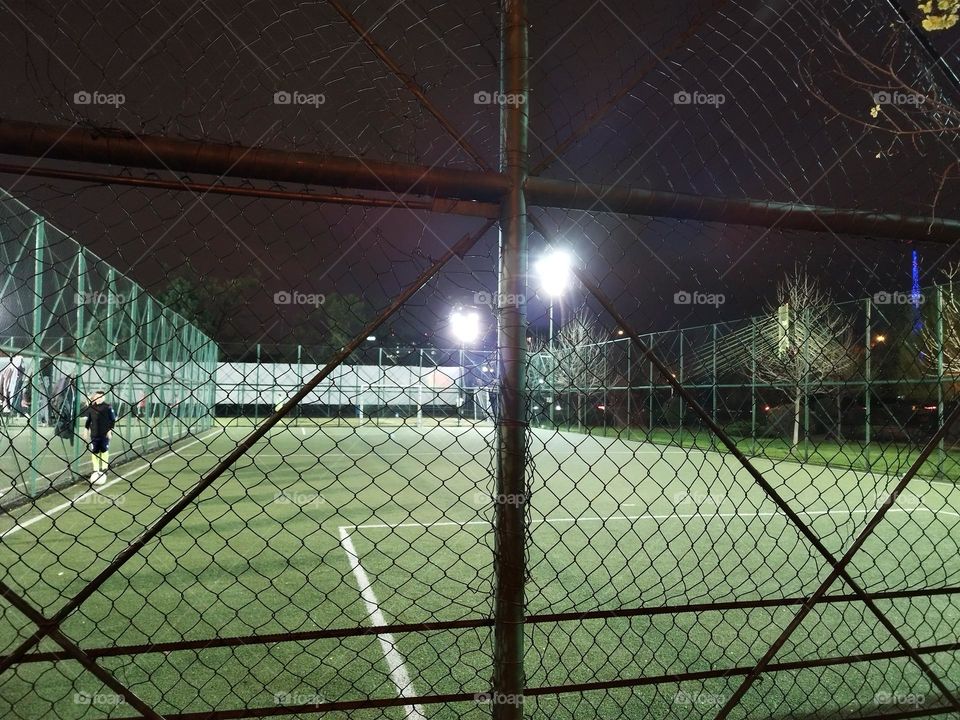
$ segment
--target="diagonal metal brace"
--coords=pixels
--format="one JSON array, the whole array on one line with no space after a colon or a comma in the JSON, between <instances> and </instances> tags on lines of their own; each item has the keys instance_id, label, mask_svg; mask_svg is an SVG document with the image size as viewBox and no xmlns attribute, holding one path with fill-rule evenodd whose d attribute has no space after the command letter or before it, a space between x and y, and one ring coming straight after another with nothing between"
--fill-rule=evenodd
<instances>
[{"instance_id":1,"label":"diagonal metal brace","mask_svg":"<svg viewBox=\"0 0 960 720\"><path fill-rule=\"evenodd\" d=\"M472 234L467 234L432 263L348 343L310 380L273 414L262 422L192 488L173 505L156 521L123 550L75 596L0 663L0 675L19 661L46 635L52 635L55 629L151 540L156 536L218 478L225 472L291 411L365 341L366 337L374 332L442 269L452 258L460 256L472 247L496 223L491 219Z\"/></svg>"},{"instance_id":2,"label":"diagonal metal brace","mask_svg":"<svg viewBox=\"0 0 960 720\"><path fill-rule=\"evenodd\" d=\"M394 75L417 99L423 108L427 110L456 142L459 147L470 156L481 170L490 170L489 166L477 149L455 128L450 120L431 102L422 88L412 77L403 71L399 65L386 51L381 45L374 40L370 32L360 22L339 0L328 0L328 4L349 24L367 46Z\"/></svg>"},{"instance_id":3,"label":"diagonal metal brace","mask_svg":"<svg viewBox=\"0 0 960 720\"><path fill-rule=\"evenodd\" d=\"M586 289L590 292L631 339L647 360L654 365L666 381L719 439L727 449L739 462L772 501L790 520L833 569L836 576L841 577L864 604L956 710L960 713L960 702L941 679L876 604L872 598L857 582L810 528L770 484L736 445L723 429L672 374L669 369L650 348L645 345L638 334L616 309L611 300L580 268L574 268L574 273ZM924 450L927 456L960 413L959 405ZM717 717L721 720L737 703L733 701L729 709L725 707ZM908 483L912 476L909 472L905 478ZM888 497L887 502L892 503L892 499Z\"/></svg>"},{"instance_id":4,"label":"diagonal metal brace","mask_svg":"<svg viewBox=\"0 0 960 720\"><path fill-rule=\"evenodd\" d=\"M34 608L22 597L4 582L0 579L0 596L7 600L10 604L62 647L65 652L89 671L109 688L119 694L135 709L150 720L164 720L163 716L159 715L130 690L82 650L59 630L58 624L47 618Z\"/></svg>"},{"instance_id":5,"label":"diagonal metal brace","mask_svg":"<svg viewBox=\"0 0 960 720\"><path fill-rule=\"evenodd\" d=\"M815 605L822 601L828 591L869 537L879 525L896 500L945 436L960 414L960 404L951 411L942 425L927 443L917 458L854 541L812 596L806 600L788 625L772 644L717 715L717 720L724 720L770 663L778 652L811 611ZM941 687L937 687L956 705L955 699Z\"/></svg>"}]
</instances>

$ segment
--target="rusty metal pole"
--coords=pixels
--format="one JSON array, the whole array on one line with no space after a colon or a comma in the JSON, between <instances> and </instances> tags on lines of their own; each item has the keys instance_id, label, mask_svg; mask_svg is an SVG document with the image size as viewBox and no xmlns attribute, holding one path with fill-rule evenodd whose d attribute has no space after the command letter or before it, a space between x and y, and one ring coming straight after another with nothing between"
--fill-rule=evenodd
<instances>
[{"instance_id":1,"label":"rusty metal pole","mask_svg":"<svg viewBox=\"0 0 960 720\"><path fill-rule=\"evenodd\" d=\"M501 220L498 308L498 337L500 372L500 414L497 430L497 462L495 522L494 673L491 697L493 718L500 720L517 720L523 716L523 696L525 677L523 665L525 554L527 412L524 382L526 322L522 299L526 295L527 225L524 185L528 174L527 33L524 0L502 0L501 89L501 171L509 177L509 189L503 200Z\"/></svg>"}]
</instances>

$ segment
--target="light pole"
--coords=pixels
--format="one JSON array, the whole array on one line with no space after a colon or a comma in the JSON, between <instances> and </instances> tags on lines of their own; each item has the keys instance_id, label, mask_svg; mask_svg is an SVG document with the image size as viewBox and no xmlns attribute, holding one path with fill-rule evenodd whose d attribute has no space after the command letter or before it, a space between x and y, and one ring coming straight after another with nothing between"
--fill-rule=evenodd
<instances>
[{"instance_id":1,"label":"light pole","mask_svg":"<svg viewBox=\"0 0 960 720\"><path fill-rule=\"evenodd\" d=\"M453 335L459 343L459 350L463 399L458 408L458 426L460 426L463 414L462 408L466 400L466 378L464 362L464 354L466 344L475 342L480 334L480 322L479 315L476 310L467 308L455 308L450 314L450 327Z\"/></svg>"},{"instance_id":2,"label":"light pole","mask_svg":"<svg viewBox=\"0 0 960 720\"><path fill-rule=\"evenodd\" d=\"M570 254L564 250L557 249L551 251L535 263L535 270L542 293L547 296L549 302L548 307L549 328L548 335L548 349L550 357L550 381L549 390L551 394L549 410L549 418L551 425L555 425L554 420L554 412L556 404L556 362L554 354L554 300L560 298L569 287L572 282L572 262Z\"/></svg>"}]
</instances>

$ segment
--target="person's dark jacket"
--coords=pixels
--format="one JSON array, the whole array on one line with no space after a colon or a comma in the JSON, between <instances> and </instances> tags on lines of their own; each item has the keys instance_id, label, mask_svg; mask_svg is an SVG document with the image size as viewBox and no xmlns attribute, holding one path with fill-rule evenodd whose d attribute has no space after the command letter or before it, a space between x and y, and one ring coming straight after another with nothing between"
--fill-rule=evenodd
<instances>
[{"instance_id":1,"label":"person's dark jacket","mask_svg":"<svg viewBox=\"0 0 960 720\"><path fill-rule=\"evenodd\" d=\"M85 426L90 432L90 437L105 437L109 431L113 429L116 419L116 415L112 407L106 403L102 403L89 406L85 411L86 421Z\"/></svg>"}]
</instances>

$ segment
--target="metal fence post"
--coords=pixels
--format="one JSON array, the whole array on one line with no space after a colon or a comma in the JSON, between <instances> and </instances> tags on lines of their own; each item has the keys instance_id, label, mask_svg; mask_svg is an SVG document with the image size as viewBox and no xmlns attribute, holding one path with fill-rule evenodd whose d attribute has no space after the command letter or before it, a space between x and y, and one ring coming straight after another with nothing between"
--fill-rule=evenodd
<instances>
[{"instance_id":1,"label":"metal fence post","mask_svg":"<svg viewBox=\"0 0 960 720\"><path fill-rule=\"evenodd\" d=\"M864 371L865 391L864 457L867 471L871 469L870 449L871 439L871 396L872 392L871 375L872 311L871 297L865 300L865 367Z\"/></svg>"},{"instance_id":2,"label":"metal fence post","mask_svg":"<svg viewBox=\"0 0 960 720\"><path fill-rule=\"evenodd\" d=\"M105 300L106 312L105 346L103 350L105 363L104 371L105 375L103 382L99 383L116 400L114 387L117 374L115 364L116 360L115 353L115 325L114 320L115 306L116 272L112 265L107 271L107 288Z\"/></svg>"},{"instance_id":3,"label":"metal fence post","mask_svg":"<svg viewBox=\"0 0 960 720\"><path fill-rule=\"evenodd\" d=\"M523 697L525 678L523 663L526 501L509 503L501 501L495 505L494 600L494 655L492 713L495 720L517 720L523 717ZM498 339L500 370L500 414L497 425L497 466L496 489L498 497L527 498L525 461L527 422L525 395L525 311L522 303L509 302L500 307L498 318ZM501 297L524 297L527 256L525 183L528 171L528 102L501 105L502 145L500 167L509 177L510 187L503 197L501 210L499 292ZM503 5L501 43L502 62L501 91L508 97L527 97L528 45L525 0L505 0Z\"/></svg>"},{"instance_id":4,"label":"metal fence post","mask_svg":"<svg viewBox=\"0 0 960 720\"><path fill-rule=\"evenodd\" d=\"M260 343L257 343L256 348L256 365L254 379L255 388L254 399L254 414L255 424L258 424L259 418L259 403L261 399L260 379L261 359L261 347Z\"/></svg>"},{"instance_id":5,"label":"metal fence post","mask_svg":"<svg viewBox=\"0 0 960 720\"><path fill-rule=\"evenodd\" d=\"M77 270L76 325L74 354L76 358L76 375L75 379L78 407L82 401L84 385L82 377L84 366L83 341L85 334L85 327L86 261L83 247L78 245L76 266ZM72 459L78 466L72 469L78 473L80 464L85 444L75 442Z\"/></svg>"},{"instance_id":6,"label":"metal fence post","mask_svg":"<svg viewBox=\"0 0 960 720\"><path fill-rule=\"evenodd\" d=\"M163 352L160 360L161 370L163 374L163 384L167 391L167 413L166 442L169 446L173 441L175 424L174 413L177 411L174 404L176 393L175 378L172 371L173 350L172 342L176 332L176 328L173 322L167 318L168 311L165 307L161 306L159 315L160 325L163 330Z\"/></svg>"},{"instance_id":7,"label":"metal fence post","mask_svg":"<svg viewBox=\"0 0 960 720\"><path fill-rule=\"evenodd\" d=\"M651 360L648 364L648 412L649 416L648 420L647 437L648 441L652 439L653 434L654 424L655 396L654 385L654 367ZM653 334L648 334L648 345L651 349L654 347L653 340Z\"/></svg>"},{"instance_id":8,"label":"metal fence post","mask_svg":"<svg viewBox=\"0 0 960 720\"><path fill-rule=\"evenodd\" d=\"M631 358L631 348L632 344L628 340L627 345L627 366L626 383L627 387L626 406L626 415L627 437L630 438L630 431L632 428L631 414L632 400L632 381Z\"/></svg>"},{"instance_id":9,"label":"metal fence post","mask_svg":"<svg viewBox=\"0 0 960 720\"><path fill-rule=\"evenodd\" d=\"M298 343L297 348L297 386L302 385L304 381L302 369L302 345ZM298 418L302 417L302 405L298 405L295 418ZM284 400L286 400L289 396L285 393ZM294 387L290 391L295 392L296 388Z\"/></svg>"},{"instance_id":10,"label":"metal fence post","mask_svg":"<svg viewBox=\"0 0 960 720\"><path fill-rule=\"evenodd\" d=\"M30 392L29 423L33 430L31 434L31 455L29 480L27 494L32 497L37 496L39 476L38 468L40 451L38 447L39 421L39 406L44 401L40 397L42 388L38 370L42 361L43 349L40 343L41 336L44 292L43 291L43 258L45 242L45 227L43 218L38 217L34 232L35 248L33 325L32 371L30 377Z\"/></svg>"},{"instance_id":11,"label":"metal fence post","mask_svg":"<svg viewBox=\"0 0 960 720\"><path fill-rule=\"evenodd\" d=\"M679 335L679 363L677 373L677 379L682 385L684 381L684 330L680 328ZM680 401L679 424L677 441L682 447L684 437L685 403ZM673 394L671 394L671 400L673 400Z\"/></svg>"},{"instance_id":12,"label":"metal fence post","mask_svg":"<svg viewBox=\"0 0 960 720\"><path fill-rule=\"evenodd\" d=\"M386 385L385 376L385 367L383 361L383 349L382 346L378 348L378 356L377 371L376 376L378 385L373 386L374 391L373 395L376 401L374 404L375 414L374 421L376 425L381 425L380 418L383 411L382 404L383 400L380 388Z\"/></svg>"},{"instance_id":13,"label":"metal fence post","mask_svg":"<svg viewBox=\"0 0 960 720\"><path fill-rule=\"evenodd\" d=\"M146 330L146 343L144 355L144 367L149 390L149 397L147 405L150 424L149 433L153 438L157 438L159 405L162 401L161 389L155 372L156 362L155 358L157 329L155 324L153 296L147 295L145 304ZM143 444L146 450L147 442L146 437Z\"/></svg>"},{"instance_id":14,"label":"metal fence post","mask_svg":"<svg viewBox=\"0 0 960 720\"><path fill-rule=\"evenodd\" d=\"M945 413L943 384L944 378L944 341L943 318L943 300L942 285L935 285L936 303L937 371L937 427L942 427L944 423ZM944 452L944 441L941 437L937 451L937 475L942 474L943 465L945 457Z\"/></svg>"},{"instance_id":15,"label":"metal fence post","mask_svg":"<svg viewBox=\"0 0 960 720\"><path fill-rule=\"evenodd\" d=\"M717 414L718 406L717 366L717 323L712 324L712 416L715 422L719 422ZM712 434L710 435L711 443L711 447L715 446L716 442L716 437Z\"/></svg>"},{"instance_id":16,"label":"metal fence post","mask_svg":"<svg viewBox=\"0 0 960 720\"><path fill-rule=\"evenodd\" d=\"M809 345L810 333L810 324L809 309L805 309L804 314L803 369L804 373L803 378L803 410L804 414L803 427L804 436L803 441L803 454L804 460L809 459L809 408L810 404L809 385L810 364L811 362Z\"/></svg>"},{"instance_id":17,"label":"metal fence post","mask_svg":"<svg viewBox=\"0 0 960 720\"><path fill-rule=\"evenodd\" d=\"M756 387L756 380L757 350L756 346L757 340L757 326L756 319L751 320L751 364L750 381L751 415L751 452L756 455L757 447L757 410Z\"/></svg>"},{"instance_id":18,"label":"metal fence post","mask_svg":"<svg viewBox=\"0 0 960 720\"><path fill-rule=\"evenodd\" d=\"M423 372L423 349L420 347L418 355L418 380L419 380L417 388L417 427L422 427L423 421L423 387L424 383Z\"/></svg>"},{"instance_id":19,"label":"metal fence post","mask_svg":"<svg viewBox=\"0 0 960 720\"><path fill-rule=\"evenodd\" d=\"M608 368L607 359L608 349L607 351L608 344L606 343L601 345L603 354L603 372L602 377L603 381L603 385L602 389L603 393L603 398L602 402L603 408L602 414L604 431L607 427L607 411L608 397L607 388L609 384L608 379Z\"/></svg>"},{"instance_id":20,"label":"metal fence post","mask_svg":"<svg viewBox=\"0 0 960 720\"><path fill-rule=\"evenodd\" d=\"M125 369L127 376L127 392L131 406L129 415L131 424L127 429L128 444L131 449L135 440L132 423L135 413L139 413L135 379L137 364L136 357L138 333L131 332L127 341L127 361L128 365ZM138 310L138 304L140 300L140 288L133 284L128 304L131 325L135 328L140 327L140 314ZM138 426L138 431L143 429Z\"/></svg>"}]
</instances>

